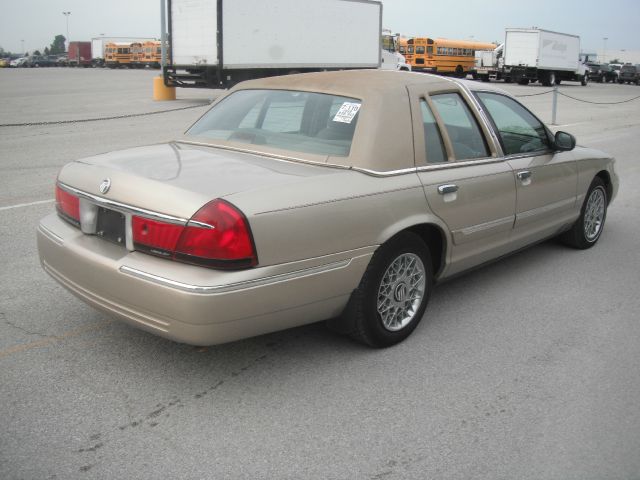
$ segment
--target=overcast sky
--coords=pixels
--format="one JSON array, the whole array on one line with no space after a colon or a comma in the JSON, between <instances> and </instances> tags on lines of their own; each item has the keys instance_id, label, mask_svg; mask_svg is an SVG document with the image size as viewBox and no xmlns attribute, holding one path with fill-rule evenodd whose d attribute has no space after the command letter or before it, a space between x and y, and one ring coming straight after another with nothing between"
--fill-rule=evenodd
<instances>
[{"instance_id":1,"label":"overcast sky","mask_svg":"<svg viewBox=\"0 0 640 480\"><path fill-rule=\"evenodd\" d=\"M384 26L408 36L418 35L484 41L502 41L505 27L538 27L582 36L582 51L594 52L605 48L603 38L607 37L606 48L612 55L617 50L640 50L640 0L457 0L384 0ZM160 37L160 0L0 0L0 46L8 51L21 52L23 39L25 50L42 49L51 43L56 34L66 35L66 21L62 11L69 11L69 36L71 40L88 40L101 34L108 36Z\"/></svg>"}]
</instances>

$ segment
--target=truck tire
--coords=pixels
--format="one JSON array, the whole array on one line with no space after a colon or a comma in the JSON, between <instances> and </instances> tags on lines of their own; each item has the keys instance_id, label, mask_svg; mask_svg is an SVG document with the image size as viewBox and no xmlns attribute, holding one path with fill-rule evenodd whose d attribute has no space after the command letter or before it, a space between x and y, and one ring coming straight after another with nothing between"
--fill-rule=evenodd
<instances>
[{"instance_id":1,"label":"truck tire","mask_svg":"<svg viewBox=\"0 0 640 480\"><path fill-rule=\"evenodd\" d=\"M582 76L581 80L581 84L582 86L586 86L588 83L588 75L586 74Z\"/></svg>"},{"instance_id":2,"label":"truck tire","mask_svg":"<svg viewBox=\"0 0 640 480\"><path fill-rule=\"evenodd\" d=\"M517 83L520 85L528 85L529 83L529 79L525 78L521 78Z\"/></svg>"},{"instance_id":3,"label":"truck tire","mask_svg":"<svg viewBox=\"0 0 640 480\"><path fill-rule=\"evenodd\" d=\"M549 87L555 84L556 80L556 76L555 72L551 71L547 72L543 72L545 73L541 76L541 84L546 87Z\"/></svg>"},{"instance_id":4,"label":"truck tire","mask_svg":"<svg viewBox=\"0 0 640 480\"><path fill-rule=\"evenodd\" d=\"M481 75L479 76L482 82L489 82L490 80L490 79L489 75Z\"/></svg>"}]
</instances>

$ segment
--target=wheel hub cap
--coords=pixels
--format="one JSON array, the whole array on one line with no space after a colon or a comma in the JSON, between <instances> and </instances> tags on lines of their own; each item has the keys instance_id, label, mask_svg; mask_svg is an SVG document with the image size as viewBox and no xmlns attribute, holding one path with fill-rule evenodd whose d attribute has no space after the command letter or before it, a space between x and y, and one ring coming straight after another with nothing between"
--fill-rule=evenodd
<instances>
[{"instance_id":1,"label":"wheel hub cap","mask_svg":"<svg viewBox=\"0 0 640 480\"><path fill-rule=\"evenodd\" d=\"M590 242L596 241L601 231L604 219L605 209L605 195L601 188L597 188L591 192L585 209L584 220L584 232L586 239Z\"/></svg>"},{"instance_id":2,"label":"wheel hub cap","mask_svg":"<svg viewBox=\"0 0 640 480\"><path fill-rule=\"evenodd\" d=\"M412 253L406 253L397 257L390 265L384 274L378 291L377 310L383 325L388 331L398 331L408 325L415 317L425 295L426 279L426 273L424 265L420 257Z\"/></svg>"}]
</instances>

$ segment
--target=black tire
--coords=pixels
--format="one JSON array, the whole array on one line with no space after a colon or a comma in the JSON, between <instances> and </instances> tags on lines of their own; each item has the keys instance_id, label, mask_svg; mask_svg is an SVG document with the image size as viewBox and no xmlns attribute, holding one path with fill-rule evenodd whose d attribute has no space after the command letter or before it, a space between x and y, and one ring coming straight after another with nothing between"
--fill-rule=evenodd
<instances>
[{"instance_id":1,"label":"black tire","mask_svg":"<svg viewBox=\"0 0 640 480\"><path fill-rule=\"evenodd\" d=\"M391 239L376 250L358 287L353 293L342 315L342 320L350 325L351 331L348 332L352 338L369 346L381 348L397 344L409 336L421 320L427 305L433 285L433 276L431 258L428 248L418 236L410 232L402 232ZM401 268L408 266L416 276L422 272L423 278L414 286L406 285L404 276L396 276L392 283L387 285L386 292L383 292L383 280L393 278L392 266ZM398 311L390 312L393 307L382 309L388 317L382 318L378 304L383 301L388 305L395 305ZM407 313L398 326L395 322L396 314ZM407 298L414 290L418 292L412 304Z\"/></svg>"},{"instance_id":2,"label":"black tire","mask_svg":"<svg viewBox=\"0 0 640 480\"><path fill-rule=\"evenodd\" d=\"M578 249L587 249L592 247L599 239L604 228L606 217L608 201L607 190L603 180L599 177L595 177L591 184L584 201L581 210L580 215L570 230L564 233L560 238L565 244Z\"/></svg>"},{"instance_id":3,"label":"black tire","mask_svg":"<svg viewBox=\"0 0 640 480\"><path fill-rule=\"evenodd\" d=\"M558 80L555 72L551 71L548 76L548 86L551 86L555 84Z\"/></svg>"},{"instance_id":4,"label":"black tire","mask_svg":"<svg viewBox=\"0 0 640 480\"><path fill-rule=\"evenodd\" d=\"M528 85L529 83L529 79L525 78L519 79L517 83L520 85Z\"/></svg>"}]
</instances>

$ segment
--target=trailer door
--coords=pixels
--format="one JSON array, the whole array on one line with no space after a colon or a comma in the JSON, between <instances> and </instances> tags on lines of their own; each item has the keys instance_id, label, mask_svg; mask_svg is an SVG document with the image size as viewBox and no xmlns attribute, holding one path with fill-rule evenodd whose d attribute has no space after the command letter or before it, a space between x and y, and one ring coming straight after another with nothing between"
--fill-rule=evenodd
<instances>
[{"instance_id":1,"label":"trailer door","mask_svg":"<svg viewBox=\"0 0 640 480\"><path fill-rule=\"evenodd\" d=\"M217 1L207 0L171 0L169 3L171 50L174 65L217 65L218 61L217 48Z\"/></svg>"}]
</instances>

